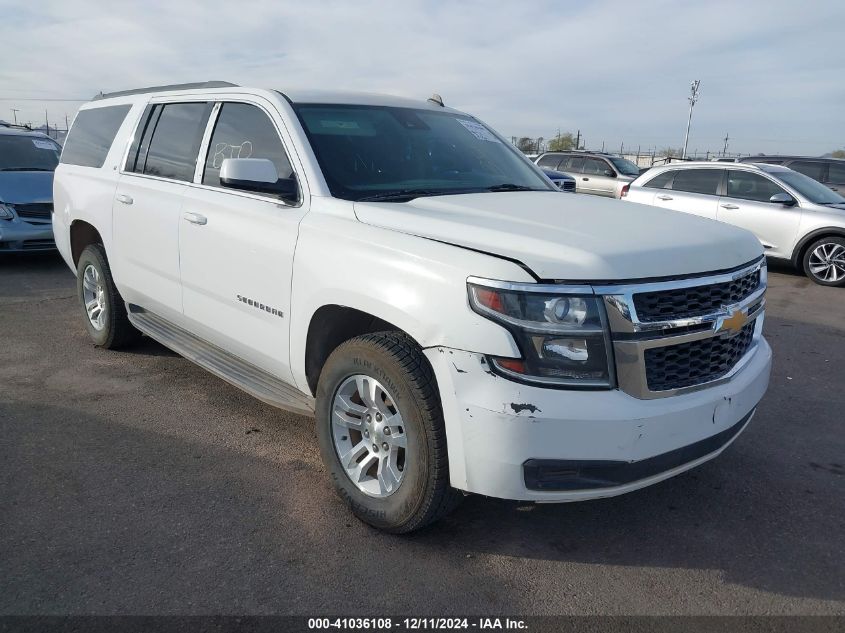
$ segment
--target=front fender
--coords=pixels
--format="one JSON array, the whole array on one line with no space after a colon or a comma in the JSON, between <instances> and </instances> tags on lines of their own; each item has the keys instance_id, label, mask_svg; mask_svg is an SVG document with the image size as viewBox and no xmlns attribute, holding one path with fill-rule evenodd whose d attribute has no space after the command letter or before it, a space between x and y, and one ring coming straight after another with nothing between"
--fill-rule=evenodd
<instances>
[{"instance_id":1,"label":"front fender","mask_svg":"<svg viewBox=\"0 0 845 633\"><path fill-rule=\"evenodd\" d=\"M292 371L297 384L304 391L308 390L305 368L306 342L309 325L317 310L326 304L353 308L390 322L410 335L424 348L438 346L508 357L518 357L520 353L512 337L504 328L476 314L469 307L465 280L472 275L505 280L532 282L530 275L515 263L492 256L406 234L361 223L351 213L322 213L316 209L302 221L295 256L291 296L290 347Z\"/></svg>"}]
</instances>

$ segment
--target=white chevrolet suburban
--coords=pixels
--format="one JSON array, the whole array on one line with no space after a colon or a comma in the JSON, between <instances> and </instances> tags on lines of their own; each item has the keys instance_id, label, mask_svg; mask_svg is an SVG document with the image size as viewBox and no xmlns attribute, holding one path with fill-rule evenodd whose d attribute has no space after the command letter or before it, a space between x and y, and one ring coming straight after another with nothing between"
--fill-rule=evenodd
<instances>
[{"instance_id":1,"label":"white chevrolet suburban","mask_svg":"<svg viewBox=\"0 0 845 633\"><path fill-rule=\"evenodd\" d=\"M767 271L760 242L747 232L718 222L650 207L563 194L496 132L469 115L444 107L441 100L416 101L384 96L247 89L220 81L101 95L81 108L70 131L55 175L53 223L57 247L76 276L85 325L95 344L109 349L129 345L143 333L266 402L314 418L324 463L339 494L359 518L383 530L408 533L444 515L466 493L534 502L564 502L618 495L666 479L715 457L745 429L768 385L772 351L762 336Z\"/></svg>"}]
</instances>

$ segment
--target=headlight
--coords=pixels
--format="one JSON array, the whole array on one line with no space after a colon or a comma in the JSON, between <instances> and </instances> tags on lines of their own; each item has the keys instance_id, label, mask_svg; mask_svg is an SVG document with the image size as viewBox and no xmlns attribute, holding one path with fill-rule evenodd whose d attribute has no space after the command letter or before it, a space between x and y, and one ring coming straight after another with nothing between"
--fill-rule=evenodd
<instances>
[{"instance_id":1,"label":"headlight","mask_svg":"<svg viewBox=\"0 0 845 633\"><path fill-rule=\"evenodd\" d=\"M510 284L471 278L467 284L471 308L483 316L500 323L510 331L522 353L522 359L490 358L494 370L511 378L523 381L547 385L605 388L613 387L612 365L604 309L599 298L589 294L589 288L584 288L584 294L578 294L578 288L558 290L551 286L539 286L535 289L529 284Z\"/></svg>"},{"instance_id":2,"label":"headlight","mask_svg":"<svg viewBox=\"0 0 845 633\"><path fill-rule=\"evenodd\" d=\"M0 203L0 219L12 219L14 216L11 207L7 205Z\"/></svg>"}]
</instances>

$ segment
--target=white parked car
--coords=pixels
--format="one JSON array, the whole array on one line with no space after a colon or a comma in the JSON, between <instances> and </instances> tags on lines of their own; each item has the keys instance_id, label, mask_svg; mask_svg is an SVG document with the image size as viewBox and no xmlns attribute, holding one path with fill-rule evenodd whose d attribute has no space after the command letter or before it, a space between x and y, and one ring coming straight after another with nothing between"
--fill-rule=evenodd
<instances>
[{"instance_id":1,"label":"white parked car","mask_svg":"<svg viewBox=\"0 0 845 633\"><path fill-rule=\"evenodd\" d=\"M322 458L338 493L360 519L390 532L410 532L444 515L466 493L538 502L563 502L617 495L666 479L715 457L746 427L767 387L772 353L762 335L767 274L761 247L751 234L716 222L646 207L636 217L615 201L561 195L536 166L481 121L438 103L369 95L258 90L216 82L109 94L82 107L70 131L55 178L55 236L58 249L77 277L84 324L95 344L111 349L129 345L143 332L244 390L278 407L315 417Z\"/></svg>"},{"instance_id":2,"label":"white parked car","mask_svg":"<svg viewBox=\"0 0 845 633\"><path fill-rule=\"evenodd\" d=\"M829 286L845 286L845 198L808 176L779 165L739 163L728 165L712 162L673 164L649 170L623 190L623 200L648 204L718 220L750 230L758 237L768 256L790 262L819 284Z\"/></svg>"}]
</instances>

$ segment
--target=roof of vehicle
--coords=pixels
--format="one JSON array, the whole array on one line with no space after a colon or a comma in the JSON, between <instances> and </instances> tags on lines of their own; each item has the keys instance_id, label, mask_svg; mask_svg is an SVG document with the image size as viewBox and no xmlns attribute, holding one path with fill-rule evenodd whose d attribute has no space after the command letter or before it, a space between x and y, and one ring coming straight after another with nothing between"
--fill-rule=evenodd
<instances>
[{"instance_id":1,"label":"roof of vehicle","mask_svg":"<svg viewBox=\"0 0 845 633\"><path fill-rule=\"evenodd\" d=\"M685 169L698 168L721 169L741 169L753 171L778 172L793 171L786 166L762 163L728 163L713 161L684 161L686 162L671 163L664 165L657 165L652 167L649 171L664 171L670 169Z\"/></svg>"},{"instance_id":2,"label":"roof of vehicle","mask_svg":"<svg viewBox=\"0 0 845 633\"><path fill-rule=\"evenodd\" d=\"M538 156L541 157L550 154L571 154L592 155L608 157L620 157L617 155L609 152L593 151L581 149L575 149L571 150L562 150L548 151Z\"/></svg>"},{"instance_id":3,"label":"roof of vehicle","mask_svg":"<svg viewBox=\"0 0 845 633\"><path fill-rule=\"evenodd\" d=\"M36 136L42 138L49 138L52 140L49 136L42 132L19 127L12 127L5 124L0 124L0 135L32 136Z\"/></svg>"},{"instance_id":4,"label":"roof of vehicle","mask_svg":"<svg viewBox=\"0 0 845 633\"><path fill-rule=\"evenodd\" d=\"M292 103L309 103L345 105L370 105L420 108L458 112L453 109L426 98L413 98L364 92L299 89L274 90ZM164 93L168 96L182 92L200 92L212 94L224 94L242 90L249 91L266 89L251 87L242 87L232 83L223 81L208 81L202 82L156 86L105 93L100 93L93 98L95 102L121 97L136 95L147 95Z\"/></svg>"},{"instance_id":5,"label":"roof of vehicle","mask_svg":"<svg viewBox=\"0 0 845 633\"><path fill-rule=\"evenodd\" d=\"M845 159L832 157L819 157L790 155L763 155L761 156L753 156L743 157L739 159L742 162L748 162L752 163L758 160L768 160L772 159L785 160L793 160L797 159L817 161L845 162Z\"/></svg>"}]
</instances>

